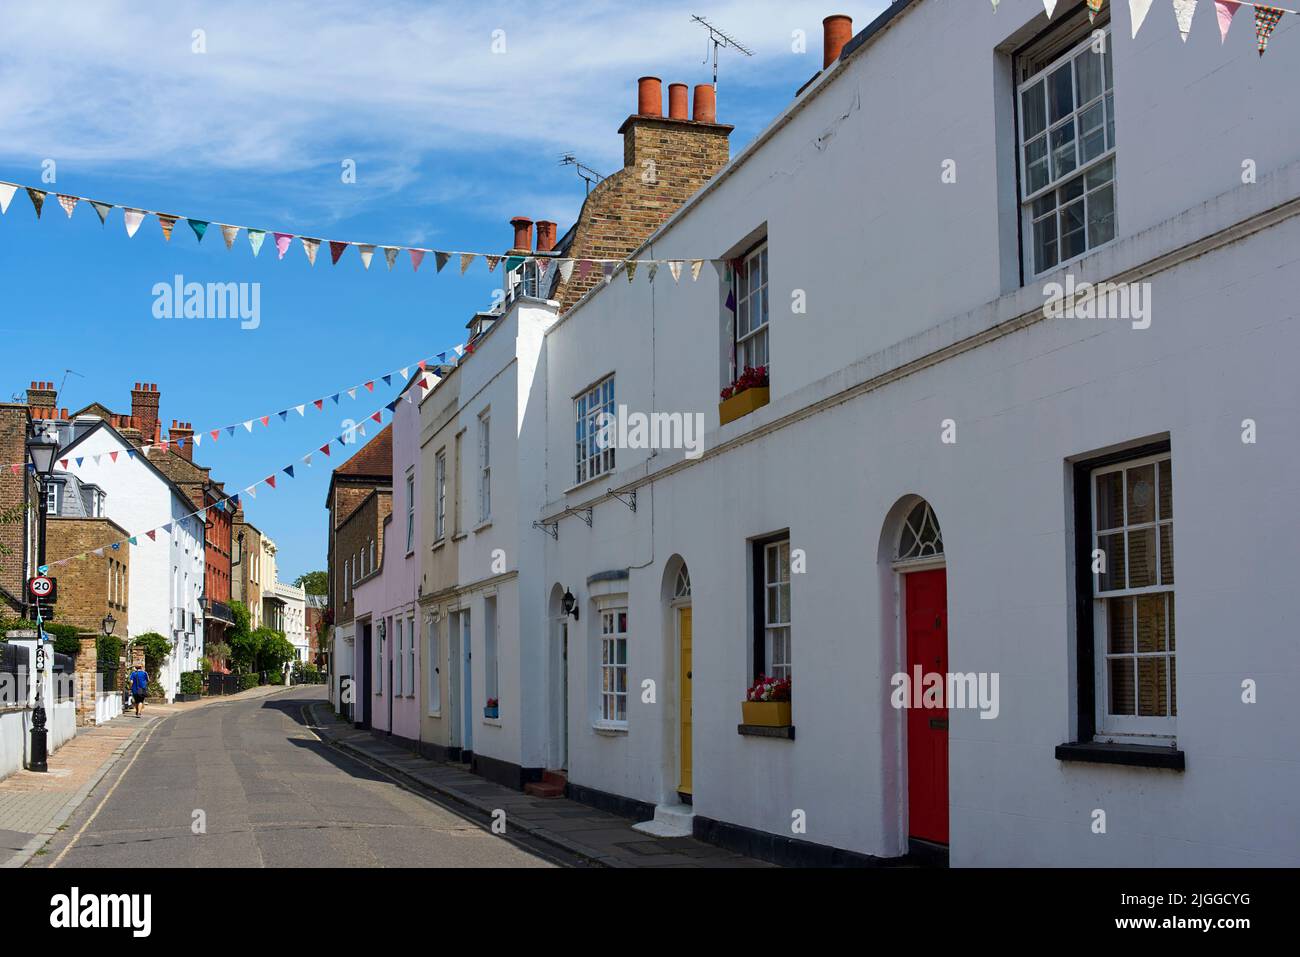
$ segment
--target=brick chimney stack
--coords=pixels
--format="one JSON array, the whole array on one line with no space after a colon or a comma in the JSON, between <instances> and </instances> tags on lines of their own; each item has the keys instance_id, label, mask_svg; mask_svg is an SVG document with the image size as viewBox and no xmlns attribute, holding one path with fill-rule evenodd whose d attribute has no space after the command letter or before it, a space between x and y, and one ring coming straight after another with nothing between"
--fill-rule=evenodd
<instances>
[{"instance_id":1,"label":"brick chimney stack","mask_svg":"<svg viewBox=\"0 0 1300 957\"><path fill-rule=\"evenodd\" d=\"M734 127L717 123L713 87L696 87L694 117L687 118L687 86L680 83L669 84L669 115L664 115L661 79L648 76L637 80L636 110L618 129L624 140L624 167L591 188L566 256L576 259L622 259L630 255L665 221L729 162L729 136ZM600 268L573 272L568 282L561 282L556 293L564 312L604 278Z\"/></svg>"},{"instance_id":2,"label":"brick chimney stack","mask_svg":"<svg viewBox=\"0 0 1300 957\"><path fill-rule=\"evenodd\" d=\"M843 14L827 16L823 21L824 35L824 58L823 69L827 68L837 60L846 44L852 39L852 18Z\"/></svg>"},{"instance_id":3,"label":"brick chimney stack","mask_svg":"<svg viewBox=\"0 0 1300 957\"><path fill-rule=\"evenodd\" d=\"M145 444L156 444L161 440L160 423L158 418L160 398L157 385L153 383L137 383L131 393L131 416L137 420L140 433Z\"/></svg>"},{"instance_id":4,"label":"brick chimney stack","mask_svg":"<svg viewBox=\"0 0 1300 957\"><path fill-rule=\"evenodd\" d=\"M190 422L179 422L173 419L169 433L169 440L172 444L172 450L188 461L193 461L193 437L194 431ZM178 440L184 440L183 447L176 445Z\"/></svg>"},{"instance_id":5,"label":"brick chimney stack","mask_svg":"<svg viewBox=\"0 0 1300 957\"><path fill-rule=\"evenodd\" d=\"M52 382L39 381L32 381L27 392L27 405L32 408L54 408L57 400L57 393L54 388Z\"/></svg>"},{"instance_id":6,"label":"brick chimney stack","mask_svg":"<svg viewBox=\"0 0 1300 957\"><path fill-rule=\"evenodd\" d=\"M532 252L532 233L533 221L526 217L518 216L509 220L514 229L514 239L511 253L526 255Z\"/></svg>"}]
</instances>

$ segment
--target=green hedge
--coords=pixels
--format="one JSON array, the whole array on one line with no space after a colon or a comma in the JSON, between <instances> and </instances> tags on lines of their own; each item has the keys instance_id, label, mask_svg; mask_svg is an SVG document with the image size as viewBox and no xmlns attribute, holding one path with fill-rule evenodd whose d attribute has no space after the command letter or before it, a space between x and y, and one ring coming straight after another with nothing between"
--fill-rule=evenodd
<instances>
[{"instance_id":1,"label":"green hedge","mask_svg":"<svg viewBox=\"0 0 1300 957\"><path fill-rule=\"evenodd\" d=\"M180 677L180 692L183 694L202 694L203 688L203 674L199 671L183 672Z\"/></svg>"},{"instance_id":2,"label":"green hedge","mask_svg":"<svg viewBox=\"0 0 1300 957\"><path fill-rule=\"evenodd\" d=\"M259 676L254 673L249 673L241 676L240 680L242 690L249 690L259 685Z\"/></svg>"}]
</instances>

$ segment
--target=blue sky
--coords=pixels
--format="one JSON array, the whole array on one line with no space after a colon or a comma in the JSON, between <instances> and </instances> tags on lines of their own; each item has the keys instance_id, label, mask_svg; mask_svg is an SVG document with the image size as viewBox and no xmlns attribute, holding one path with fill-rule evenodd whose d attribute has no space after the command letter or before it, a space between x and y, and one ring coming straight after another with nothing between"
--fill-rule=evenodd
<instances>
[{"instance_id":1,"label":"blue sky","mask_svg":"<svg viewBox=\"0 0 1300 957\"><path fill-rule=\"evenodd\" d=\"M510 216L556 220L562 234L579 211L585 184L557 159L567 151L605 174L622 164L621 122L635 108L635 78L645 74L690 84L710 81L706 32L690 16L705 15L755 51L753 59L725 49L721 55L718 121L734 124L733 156L791 101L794 91L821 66L821 18L847 12L860 30L885 2L580 3L278 2L169 2L83 1L7 8L0 78L0 179L50 191L40 222L21 190L0 222L0 398L23 392L32 379L65 380L58 404L75 409L97 400L125 414L134 381L158 383L163 421L190 420L197 430L225 426L336 392L462 342L468 317L490 303L495 278L479 260L463 278L453 263L436 276L431 258L414 274L405 252L389 273L379 252L367 272L353 248L333 267L325 245L311 268L297 241L281 262L270 238L256 259L243 232L228 252L215 225L200 245L182 221L167 244L153 216L129 239L117 209L103 226L85 203L68 219L52 195L61 192L202 219L343 240L501 253L510 243ZM197 458L230 488L242 488L285 466L392 399L401 383L333 406L201 445ZM277 541L282 579L325 565L324 495L335 454L244 504L251 520ZM180 274L189 282L260 282L261 322L255 330L231 320L155 319L153 287ZM792 52L795 30L806 31L807 53ZM356 182L343 183L344 161L355 161ZM195 30L202 30L207 52L193 52Z\"/></svg>"}]
</instances>

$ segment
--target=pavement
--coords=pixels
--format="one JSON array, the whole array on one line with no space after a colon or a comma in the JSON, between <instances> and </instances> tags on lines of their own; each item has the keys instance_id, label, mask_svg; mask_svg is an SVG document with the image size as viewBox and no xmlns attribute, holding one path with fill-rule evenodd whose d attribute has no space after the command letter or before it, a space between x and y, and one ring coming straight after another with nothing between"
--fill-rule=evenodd
<instances>
[{"instance_id":1,"label":"pavement","mask_svg":"<svg viewBox=\"0 0 1300 957\"><path fill-rule=\"evenodd\" d=\"M475 775L463 765L430 760L396 744L383 735L357 729L337 717L328 702L320 701L308 704L313 731L340 750L392 774L414 788L454 804L473 816L489 820L502 810L508 828L590 867L710 868L765 867L773 866L692 838L654 838L631 829L635 821L564 798L539 799Z\"/></svg>"},{"instance_id":2,"label":"pavement","mask_svg":"<svg viewBox=\"0 0 1300 957\"><path fill-rule=\"evenodd\" d=\"M48 758L48 771L43 773L21 770L0 781L0 868L22 867L65 825L68 819L138 736L168 716L193 710L220 699L207 699L203 701L177 704L153 703L145 705L141 718L136 718L133 710L103 725L79 728L77 734ZM251 690L245 694L251 697L263 697L274 689L268 687Z\"/></svg>"}]
</instances>

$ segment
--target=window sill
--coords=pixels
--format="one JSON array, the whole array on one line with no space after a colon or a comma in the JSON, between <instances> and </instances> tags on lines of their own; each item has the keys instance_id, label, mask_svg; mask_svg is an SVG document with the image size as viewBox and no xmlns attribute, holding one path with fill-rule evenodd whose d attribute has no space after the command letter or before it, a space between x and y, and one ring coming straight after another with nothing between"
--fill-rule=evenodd
<instances>
[{"instance_id":1,"label":"window sill","mask_svg":"<svg viewBox=\"0 0 1300 957\"><path fill-rule=\"evenodd\" d=\"M453 536L452 541L454 542L458 542L462 541L468 537L468 533L463 532Z\"/></svg>"},{"instance_id":2,"label":"window sill","mask_svg":"<svg viewBox=\"0 0 1300 957\"><path fill-rule=\"evenodd\" d=\"M415 555L415 551L412 547L412 549L408 549L405 556L407 559L411 558Z\"/></svg>"},{"instance_id":3,"label":"window sill","mask_svg":"<svg viewBox=\"0 0 1300 957\"><path fill-rule=\"evenodd\" d=\"M484 725L498 728L502 727L502 723L501 719L497 718L496 719L483 717L482 722Z\"/></svg>"},{"instance_id":4,"label":"window sill","mask_svg":"<svg viewBox=\"0 0 1300 957\"><path fill-rule=\"evenodd\" d=\"M591 727L596 734L606 736L626 736L628 732L628 727L626 723L596 723Z\"/></svg>"},{"instance_id":5,"label":"window sill","mask_svg":"<svg viewBox=\"0 0 1300 957\"><path fill-rule=\"evenodd\" d=\"M1185 770L1185 753L1175 748L1146 745L1093 742L1062 743L1055 748L1056 760L1166 769L1180 771Z\"/></svg>"},{"instance_id":6,"label":"window sill","mask_svg":"<svg viewBox=\"0 0 1300 957\"><path fill-rule=\"evenodd\" d=\"M431 546L431 551L437 551L445 547L447 540L444 536L433 542Z\"/></svg>"},{"instance_id":7,"label":"window sill","mask_svg":"<svg viewBox=\"0 0 1300 957\"><path fill-rule=\"evenodd\" d=\"M737 726L738 735L793 740L795 739L795 729L794 725L786 726L774 726L741 724Z\"/></svg>"},{"instance_id":8,"label":"window sill","mask_svg":"<svg viewBox=\"0 0 1300 957\"><path fill-rule=\"evenodd\" d=\"M614 470L612 469L572 485L562 490L562 495L567 495L592 485L604 479L607 479L614 474Z\"/></svg>"},{"instance_id":9,"label":"window sill","mask_svg":"<svg viewBox=\"0 0 1300 957\"><path fill-rule=\"evenodd\" d=\"M493 523L490 518L481 522L472 529L472 532L476 534L482 531L489 529Z\"/></svg>"},{"instance_id":10,"label":"window sill","mask_svg":"<svg viewBox=\"0 0 1300 957\"><path fill-rule=\"evenodd\" d=\"M441 720L442 714L440 710L437 711L427 712L426 717L437 719Z\"/></svg>"}]
</instances>

